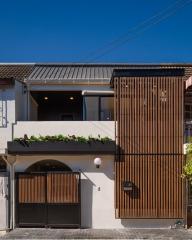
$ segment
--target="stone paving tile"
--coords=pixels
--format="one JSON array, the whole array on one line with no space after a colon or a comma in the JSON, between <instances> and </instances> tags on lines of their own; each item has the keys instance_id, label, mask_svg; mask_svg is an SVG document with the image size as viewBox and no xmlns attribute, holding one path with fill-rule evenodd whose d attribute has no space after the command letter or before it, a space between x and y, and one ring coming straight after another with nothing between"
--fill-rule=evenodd
<instances>
[{"instance_id":1,"label":"stone paving tile","mask_svg":"<svg viewBox=\"0 0 192 240\"><path fill-rule=\"evenodd\" d=\"M32 228L20 228L12 231L3 236L0 237L0 239L55 239L53 240L60 239L143 239L158 240L162 239L173 240L192 240L192 231L183 229L114 229L110 230L104 229L54 229Z\"/></svg>"}]
</instances>

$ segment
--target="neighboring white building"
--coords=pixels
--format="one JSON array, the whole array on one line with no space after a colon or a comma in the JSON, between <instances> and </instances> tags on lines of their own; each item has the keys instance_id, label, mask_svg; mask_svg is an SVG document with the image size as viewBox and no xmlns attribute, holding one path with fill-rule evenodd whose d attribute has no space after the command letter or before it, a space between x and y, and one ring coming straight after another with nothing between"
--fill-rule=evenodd
<instances>
[{"instance_id":1,"label":"neighboring white building","mask_svg":"<svg viewBox=\"0 0 192 240\"><path fill-rule=\"evenodd\" d=\"M140 65L112 64L17 64L1 64L0 69L0 149L2 161L7 161L7 170L10 174L10 192L8 200L6 194L0 194L1 205L0 210L0 229L11 228L18 226L37 226L56 225L89 228L114 228L161 227L169 227L175 224L176 219L115 219L115 150L114 143L115 139L114 102L114 91L110 84L113 70L117 68L124 69L149 67ZM88 138L90 136L94 138L109 138L106 144L111 143L108 150L96 149L83 149L65 150L62 146L58 149L53 150L49 147L45 150L32 149L30 153L28 146L25 146L26 153L13 147L7 148L7 142L13 142L14 138L32 137L61 135L72 136ZM77 184L78 176L59 175L58 171L70 170L75 173L80 173L80 180ZM95 158L101 158L101 165L98 169L94 162ZM70 191L70 180L74 190L79 196L74 195ZM28 144L28 140L21 140L19 144ZM61 182L67 182L64 188L61 187ZM43 187L47 192L45 197L42 192ZM64 190L69 191L69 196L65 196ZM40 178L38 171L44 172ZM35 212L38 218L33 217ZM60 219L55 219L57 214ZM54 172L54 176L48 174ZM38 214L38 210L42 218Z\"/></svg>"}]
</instances>

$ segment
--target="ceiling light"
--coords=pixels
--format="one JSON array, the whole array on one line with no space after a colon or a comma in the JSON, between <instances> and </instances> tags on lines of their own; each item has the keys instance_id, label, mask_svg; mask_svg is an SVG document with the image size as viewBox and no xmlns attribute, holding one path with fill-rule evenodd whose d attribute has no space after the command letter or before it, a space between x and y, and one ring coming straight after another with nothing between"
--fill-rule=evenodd
<instances>
[{"instance_id":1,"label":"ceiling light","mask_svg":"<svg viewBox=\"0 0 192 240\"><path fill-rule=\"evenodd\" d=\"M44 100L48 100L48 97L46 96L45 95Z\"/></svg>"},{"instance_id":2,"label":"ceiling light","mask_svg":"<svg viewBox=\"0 0 192 240\"><path fill-rule=\"evenodd\" d=\"M72 96L71 95L70 100L74 100L74 97Z\"/></svg>"}]
</instances>

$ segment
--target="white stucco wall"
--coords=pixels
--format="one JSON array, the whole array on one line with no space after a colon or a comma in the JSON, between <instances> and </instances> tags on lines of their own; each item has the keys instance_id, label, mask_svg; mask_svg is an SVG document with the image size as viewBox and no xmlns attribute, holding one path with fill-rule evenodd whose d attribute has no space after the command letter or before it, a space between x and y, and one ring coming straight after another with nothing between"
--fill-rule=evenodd
<instances>
[{"instance_id":1,"label":"white stucco wall","mask_svg":"<svg viewBox=\"0 0 192 240\"><path fill-rule=\"evenodd\" d=\"M0 154L4 154L7 146L7 141L13 140L12 139L12 126L14 122L15 124L15 93L14 86L13 88L9 88L4 90L0 92L1 96L0 100L0 104L1 106L3 101L3 110L4 122L4 126L1 126L0 129Z\"/></svg>"},{"instance_id":2,"label":"white stucco wall","mask_svg":"<svg viewBox=\"0 0 192 240\"><path fill-rule=\"evenodd\" d=\"M87 137L90 135L97 137L99 133L101 137L103 137L107 136L114 140L115 138L115 122L113 121L56 121L37 121L39 122L28 121L24 122L20 121L15 125L14 124L13 135L15 137L23 137L24 134L27 134L29 136L33 135L37 136L41 135L45 136L46 135L55 135L57 134L83 136Z\"/></svg>"},{"instance_id":3,"label":"white stucco wall","mask_svg":"<svg viewBox=\"0 0 192 240\"><path fill-rule=\"evenodd\" d=\"M66 164L74 171L81 171L81 219L82 227L87 228L120 228L168 228L171 226L173 226L176 220L156 219L127 219L123 220L119 219L115 219L115 215L114 198L115 194L114 189L114 156L105 156L99 155L102 159L102 166L98 169L94 166L93 161L96 155L74 155L66 156L62 155L58 156L50 155L46 155L42 156L17 156L17 160L15 166L15 171L24 171L32 164L38 161L48 159L54 159L62 162Z\"/></svg>"},{"instance_id":4,"label":"white stucco wall","mask_svg":"<svg viewBox=\"0 0 192 240\"><path fill-rule=\"evenodd\" d=\"M115 227L119 220L115 220L114 215L114 185L113 156L100 156L102 159L102 166L98 169L94 166L93 161L96 156L87 155L75 156L39 156L38 157L32 156L23 156L18 159L15 166L15 171L23 171L27 168L33 163L39 160L48 159L53 159L58 160L66 164L74 171L81 171L81 217L82 227L95 228L100 228Z\"/></svg>"},{"instance_id":5,"label":"white stucco wall","mask_svg":"<svg viewBox=\"0 0 192 240\"><path fill-rule=\"evenodd\" d=\"M27 93L25 88L24 90L24 84L20 82L16 81L15 84L15 115L16 115L15 117L17 121L23 120L27 120Z\"/></svg>"},{"instance_id":6,"label":"white stucco wall","mask_svg":"<svg viewBox=\"0 0 192 240\"><path fill-rule=\"evenodd\" d=\"M69 84L64 85L60 84L52 85L54 84L49 85L49 84L34 85L30 85L29 87L30 91L86 91L84 90L93 91L113 91L113 89L109 86L111 85L93 85L86 82L86 86L85 84L81 85L76 84L76 83L71 85Z\"/></svg>"},{"instance_id":7,"label":"white stucco wall","mask_svg":"<svg viewBox=\"0 0 192 240\"><path fill-rule=\"evenodd\" d=\"M8 228L9 222L8 224L9 219L8 208L8 197L7 199L8 193L8 175L4 173L0 173L0 231Z\"/></svg>"},{"instance_id":8,"label":"white stucco wall","mask_svg":"<svg viewBox=\"0 0 192 240\"><path fill-rule=\"evenodd\" d=\"M4 154L6 151L7 145L7 141L11 141L13 136L12 137L13 132L12 131L13 127L17 120L24 119L22 120L26 119L26 114L27 95L23 90L23 84L17 81L15 81L15 85L12 87L2 90L0 88L0 105L1 107L3 102L3 108L4 124L5 125L0 127L0 154Z\"/></svg>"}]
</instances>

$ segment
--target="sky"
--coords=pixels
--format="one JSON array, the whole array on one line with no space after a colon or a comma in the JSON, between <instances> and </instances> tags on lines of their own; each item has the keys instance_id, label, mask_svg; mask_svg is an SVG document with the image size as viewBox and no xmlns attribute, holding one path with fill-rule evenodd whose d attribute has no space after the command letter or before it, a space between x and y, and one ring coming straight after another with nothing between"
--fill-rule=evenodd
<instances>
[{"instance_id":1,"label":"sky","mask_svg":"<svg viewBox=\"0 0 192 240\"><path fill-rule=\"evenodd\" d=\"M0 0L0 62L40 62L58 62L113 63L168 63L172 62L187 63L192 63L192 0L51 0ZM188 3L182 8L179 7L184 3Z\"/></svg>"}]
</instances>

